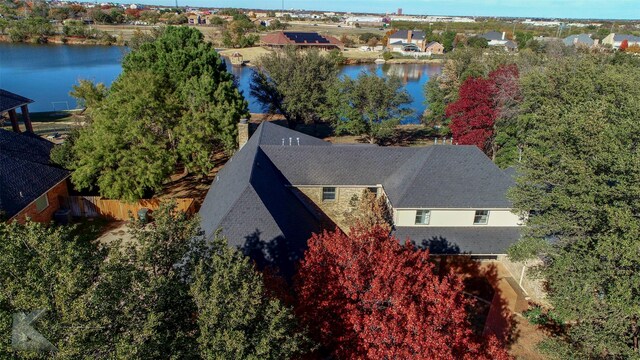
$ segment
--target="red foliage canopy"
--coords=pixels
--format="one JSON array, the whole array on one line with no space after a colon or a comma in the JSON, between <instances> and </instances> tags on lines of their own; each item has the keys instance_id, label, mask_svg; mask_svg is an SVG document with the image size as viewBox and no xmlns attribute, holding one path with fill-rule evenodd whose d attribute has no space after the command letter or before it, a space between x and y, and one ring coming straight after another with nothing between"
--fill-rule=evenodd
<instances>
[{"instance_id":1,"label":"red foliage canopy","mask_svg":"<svg viewBox=\"0 0 640 360\"><path fill-rule=\"evenodd\" d=\"M626 39L622 41L620 47L618 48L622 51L624 51L629 47L629 43L627 39Z\"/></svg>"},{"instance_id":2,"label":"red foliage canopy","mask_svg":"<svg viewBox=\"0 0 640 360\"><path fill-rule=\"evenodd\" d=\"M468 322L465 308L473 302L462 294L463 284L458 277L451 275L441 278L433 273L433 266L429 259L428 251L417 250L410 244L400 245L397 239L390 237L387 229L377 226L370 229L355 228L348 237L339 230L312 236L309 242L309 247L300 266L296 280L298 299L297 312L318 340L339 359L507 359L508 355L493 337L487 344L481 343L474 335Z\"/></svg>"},{"instance_id":3,"label":"red foliage canopy","mask_svg":"<svg viewBox=\"0 0 640 360\"><path fill-rule=\"evenodd\" d=\"M458 144L467 145L476 145L488 155L491 155L494 150L492 146L495 133L495 124L500 117L506 115L505 112L512 108L513 102L519 98L518 69L515 64L502 66L490 73L487 79L481 78L468 78L460 87L458 100L447 107L446 114L451 120L450 128L454 138Z\"/></svg>"}]
</instances>

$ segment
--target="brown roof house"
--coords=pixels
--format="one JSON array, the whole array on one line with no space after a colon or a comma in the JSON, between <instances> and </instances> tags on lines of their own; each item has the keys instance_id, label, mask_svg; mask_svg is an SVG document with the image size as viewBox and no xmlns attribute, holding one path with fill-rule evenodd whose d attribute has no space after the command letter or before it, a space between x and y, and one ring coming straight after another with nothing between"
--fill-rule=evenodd
<instances>
[{"instance_id":1,"label":"brown roof house","mask_svg":"<svg viewBox=\"0 0 640 360\"><path fill-rule=\"evenodd\" d=\"M315 32L278 31L266 35L261 38L261 45L264 46L274 48L282 48L288 46L295 46L301 48L316 48L324 50L342 49L344 46L339 40L333 37L321 35Z\"/></svg>"}]
</instances>

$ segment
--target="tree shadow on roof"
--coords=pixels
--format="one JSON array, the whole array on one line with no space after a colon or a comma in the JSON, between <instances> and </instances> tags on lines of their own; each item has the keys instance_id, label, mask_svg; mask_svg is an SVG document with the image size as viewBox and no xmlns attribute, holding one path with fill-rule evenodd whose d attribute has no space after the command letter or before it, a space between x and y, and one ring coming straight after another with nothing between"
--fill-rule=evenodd
<instances>
[{"instance_id":1,"label":"tree shadow on roof","mask_svg":"<svg viewBox=\"0 0 640 360\"><path fill-rule=\"evenodd\" d=\"M460 249L458 245L449 241L445 237L439 236L434 236L429 239L424 239L418 244L415 245L422 249L428 249L431 255L456 255L463 254Z\"/></svg>"},{"instance_id":2,"label":"tree shadow on roof","mask_svg":"<svg viewBox=\"0 0 640 360\"><path fill-rule=\"evenodd\" d=\"M297 264L302 257L306 248L306 241L302 242L290 241L282 235L272 239L265 239L261 238L261 233L258 228L254 232L245 237L245 242L241 249L244 254L254 261L258 269L262 271L266 269L270 269L290 282L295 272Z\"/></svg>"}]
</instances>

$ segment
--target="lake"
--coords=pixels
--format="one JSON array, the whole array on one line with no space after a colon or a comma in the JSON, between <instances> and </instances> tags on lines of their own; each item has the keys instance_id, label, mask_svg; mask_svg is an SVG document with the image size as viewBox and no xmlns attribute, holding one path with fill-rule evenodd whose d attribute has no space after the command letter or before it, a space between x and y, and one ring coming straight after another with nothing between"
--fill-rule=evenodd
<instances>
[{"instance_id":1,"label":"lake","mask_svg":"<svg viewBox=\"0 0 640 360\"><path fill-rule=\"evenodd\" d=\"M68 95L72 85L77 83L80 78L110 84L121 72L120 62L126 51L126 48L114 46L83 46L15 44L0 43L0 88L31 98L36 102L30 105L30 111L44 111L73 109L77 106L75 100ZM417 114L405 120L406 124L418 122L419 116L426 109L423 87L430 77L441 73L441 64L363 64L342 66L341 75L356 77L362 72L374 73L380 76L400 76L413 101L410 106ZM240 89L248 99L250 112L262 112L261 105L251 98L249 94L251 74L254 70L250 67L232 67L227 61L227 67L236 77Z\"/></svg>"}]
</instances>

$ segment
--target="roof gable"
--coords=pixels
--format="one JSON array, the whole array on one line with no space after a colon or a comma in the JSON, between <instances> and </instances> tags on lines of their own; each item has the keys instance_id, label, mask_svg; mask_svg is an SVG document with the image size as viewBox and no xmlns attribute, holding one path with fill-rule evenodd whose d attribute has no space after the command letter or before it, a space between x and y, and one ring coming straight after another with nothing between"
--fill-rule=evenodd
<instances>
[{"instance_id":1,"label":"roof gable","mask_svg":"<svg viewBox=\"0 0 640 360\"><path fill-rule=\"evenodd\" d=\"M8 91L0 88L0 113L8 111L16 108L33 102L33 100L27 98Z\"/></svg>"}]
</instances>

